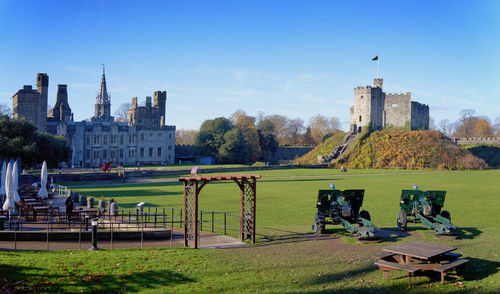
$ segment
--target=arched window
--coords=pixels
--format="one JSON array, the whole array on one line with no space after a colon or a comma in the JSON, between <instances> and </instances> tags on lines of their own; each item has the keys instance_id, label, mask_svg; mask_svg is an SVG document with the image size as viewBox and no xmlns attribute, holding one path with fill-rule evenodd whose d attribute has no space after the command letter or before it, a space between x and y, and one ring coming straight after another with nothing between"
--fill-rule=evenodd
<instances>
[{"instance_id":1,"label":"arched window","mask_svg":"<svg viewBox=\"0 0 500 294\"><path fill-rule=\"evenodd\" d=\"M360 123L362 120L362 116L360 114L359 119Z\"/></svg>"}]
</instances>

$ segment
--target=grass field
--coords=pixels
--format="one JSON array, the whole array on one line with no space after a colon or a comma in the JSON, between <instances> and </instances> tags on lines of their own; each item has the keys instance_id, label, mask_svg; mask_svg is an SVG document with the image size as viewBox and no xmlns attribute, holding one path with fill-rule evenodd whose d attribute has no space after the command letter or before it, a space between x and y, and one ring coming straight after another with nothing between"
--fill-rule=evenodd
<instances>
[{"instance_id":1,"label":"grass field","mask_svg":"<svg viewBox=\"0 0 500 294\"><path fill-rule=\"evenodd\" d=\"M37 292L80 292L126 291L175 292L251 293L262 292L276 293L369 292L400 292L406 290L407 282L403 274L392 273L389 280L383 280L380 273L373 265L373 255L389 244L414 240L453 245L470 260L461 279L449 279L444 286L440 285L438 276L415 276L412 292L432 292L436 293L461 291L489 293L500 290L500 230L498 212L500 205L500 170L474 171L439 171L353 170L345 174L326 169L294 169L296 170L263 171L257 186L257 245L230 250L210 249L195 250L182 248L134 249L94 252L82 251L38 252L0 252L0 282L4 277L8 289L27 290L36 286ZM334 182L338 189L364 188L366 192L363 208L369 210L374 224L381 228L395 228L401 189L411 189L412 184L418 184L421 190L447 190L445 208L451 212L452 222L460 228L460 237L455 240L434 239L432 232L427 230L420 224L409 224L410 237L392 237L381 243L357 245L355 240L338 228L330 228L328 238L312 238L311 229L318 189L328 189L328 182ZM145 201L151 206L180 208L182 204L182 185L177 182L122 185L77 186L71 183L74 189L96 196L114 197L121 207L130 208L140 201ZM200 209L238 213L239 209L239 190L232 181L207 184L200 197Z\"/></svg>"}]
</instances>

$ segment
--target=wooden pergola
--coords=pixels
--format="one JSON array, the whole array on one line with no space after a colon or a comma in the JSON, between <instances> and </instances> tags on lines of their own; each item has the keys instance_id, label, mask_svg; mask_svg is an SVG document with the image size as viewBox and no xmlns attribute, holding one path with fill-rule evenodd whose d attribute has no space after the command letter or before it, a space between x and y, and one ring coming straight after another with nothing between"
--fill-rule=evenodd
<instances>
[{"instance_id":1,"label":"wooden pergola","mask_svg":"<svg viewBox=\"0 0 500 294\"><path fill-rule=\"evenodd\" d=\"M256 202L256 188L257 180L261 175L238 175L195 176L187 177L180 177L179 181L184 183L184 242L185 246L190 246L190 242L193 242L192 247L198 248L199 242L198 207L198 197L203 187L208 183L214 181L232 180L237 184L241 191L240 222L240 240L244 241L247 236L250 236L252 244L255 242L255 224Z\"/></svg>"}]
</instances>

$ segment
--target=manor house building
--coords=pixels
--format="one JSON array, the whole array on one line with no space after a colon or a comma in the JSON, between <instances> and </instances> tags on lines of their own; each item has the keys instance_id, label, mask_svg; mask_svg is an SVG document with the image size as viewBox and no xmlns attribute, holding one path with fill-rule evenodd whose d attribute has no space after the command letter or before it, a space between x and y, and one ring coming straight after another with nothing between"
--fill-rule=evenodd
<instances>
[{"instance_id":1,"label":"manor house building","mask_svg":"<svg viewBox=\"0 0 500 294\"><path fill-rule=\"evenodd\" d=\"M374 81L374 86L358 87L354 89L354 104L350 110L350 128L351 132L358 133L362 132L367 127L371 127L375 129L379 129L392 126L400 128L406 128L414 130L420 129L429 130L429 106L415 101L411 101L411 93L401 94L394 94L382 92L383 79L377 77Z\"/></svg>"},{"instance_id":2,"label":"manor house building","mask_svg":"<svg viewBox=\"0 0 500 294\"><path fill-rule=\"evenodd\" d=\"M103 68L100 90L96 98L93 117L88 121L74 122L72 113L68 101L67 85L58 85L57 100L47 117L47 98L48 76L44 74L38 74L37 82L42 76L42 82L37 91L32 90L30 86L25 86L14 95L14 117L23 117L36 124L39 131L45 131L52 134L66 137L72 150L70 166L79 167L99 167L102 163L111 162L115 165L161 165L174 163L175 158L175 126L165 126L166 102L166 91L155 91L154 105L151 105L151 97L147 97L145 106L137 106L137 98L133 98L134 103L128 114L133 114L129 122L115 122L110 110L111 104L111 98L107 90L105 73ZM38 122L43 115L45 119L45 124ZM45 108L39 105L45 103Z\"/></svg>"}]
</instances>

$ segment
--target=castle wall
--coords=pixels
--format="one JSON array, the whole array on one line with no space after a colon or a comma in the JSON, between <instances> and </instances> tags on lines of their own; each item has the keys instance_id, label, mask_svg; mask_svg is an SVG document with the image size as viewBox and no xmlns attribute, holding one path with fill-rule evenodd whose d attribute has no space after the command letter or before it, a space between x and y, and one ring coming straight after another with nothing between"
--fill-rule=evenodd
<instances>
[{"instance_id":1,"label":"castle wall","mask_svg":"<svg viewBox=\"0 0 500 294\"><path fill-rule=\"evenodd\" d=\"M114 165L127 165L170 164L174 163L175 155L175 126L168 126L147 128L134 125L130 126L125 123L101 123L83 122L73 123L61 122L55 123L49 122L49 129L51 133L64 136L68 139L69 143L73 150L72 161L72 165L76 167L98 167L103 163L112 161Z\"/></svg>"},{"instance_id":2,"label":"castle wall","mask_svg":"<svg viewBox=\"0 0 500 294\"><path fill-rule=\"evenodd\" d=\"M411 118L411 93L407 92L409 93L403 94L391 94L389 93L385 95L385 104L384 108L385 114L385 122L384 127L392 126L399 127L409 127L410 122Z\"/></svg>"},{"instance_id":3,"label":"castle wall","mask_svg":"<svg viewBox=\"0 0 500 294\"><path fill-rule=\"evenodd\" d=\"M411 102L411 129L414 130L419 129L428 130L429 128L429 106L427 105L416 102L412 101L414 102Z\"/></svg>"},{"instance_id":4,"label":"castle wall","mask_svg":"<svg viewBox=\"0 0 500 294\"><path fill-rule=\"evenodd\" d=\"M384 108L385 102L385 93L382 92L382 89L377 87L378 88L372 88L371 95L371 121L372 127L378 129L383 127L384 118L383 115Z\"/></svg>"}]
</instances>

